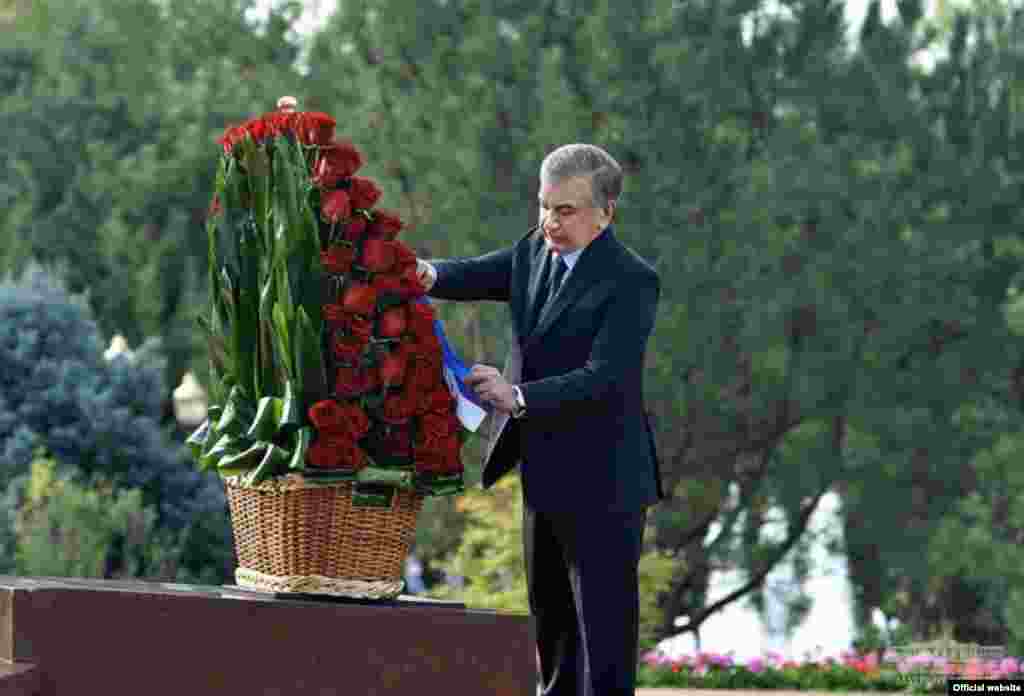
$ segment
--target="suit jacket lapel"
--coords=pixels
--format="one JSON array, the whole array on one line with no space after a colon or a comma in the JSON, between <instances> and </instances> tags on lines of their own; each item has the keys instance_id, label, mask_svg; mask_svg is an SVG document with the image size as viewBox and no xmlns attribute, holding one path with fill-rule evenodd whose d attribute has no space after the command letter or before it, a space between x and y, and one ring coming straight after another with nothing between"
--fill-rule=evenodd
<instances>
[{"instance_id":1,"label":"suit jacket lapel","mask_svg":"<svg viewBox=\"0 0 1024 696\"><path fill-rule=\"evenodd\" d=\"M539 262L532 264L531 272L528 285L527 302L520 332L520 336L528 336L531 328L535 329L537 322L537 314L541 311L543 302L545 298L541 296L541 291L544 287L543 281L548 276L550 267L552 262L551 255L547 250L541 237Z\"/></svg>"},{"instance_id":2,"label":"suit jacket lapel","mask_svg":"<svg viewBox=\"0 0 1024 696\"><path fill-rule=\"evenodd\" d=\"M611 252L614 239L610 229L584 249L572 271L566 277L558 294L554 301L538 319L536 324L526 340L524 350L538 341L564 311L574 303L595 283L607 275L607 260ZM540 311L536 295L540 284L539 279L535 279L537 288L531 284L534 311ZM550 260L546 260L544 264L546 273ZM550 252L545 254L550 258Z\"/></svg>"}]
</instances>

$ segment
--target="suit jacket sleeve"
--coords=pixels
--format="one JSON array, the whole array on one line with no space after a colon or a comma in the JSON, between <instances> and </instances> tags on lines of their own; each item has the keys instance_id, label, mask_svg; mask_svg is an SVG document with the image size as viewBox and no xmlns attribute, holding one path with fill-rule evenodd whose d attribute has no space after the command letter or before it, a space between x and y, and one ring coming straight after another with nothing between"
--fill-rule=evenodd
<instances>
[{"instance_id":1,"label":"suit jacket sleeve","mask_svg":"<svg viewBox=\"0 0 1024 696\"><path fill-rule=\"evenodd\" d=\"M610 302L603 324L596 334L589 357L584 366L564 374L520 384L530 416L540 413L547 415L581 402L600 399L622 379L642 369L645 349L655 322L657 305L660 294L660 281L654 272L626 278L621 284L621 289Z\"/></svg>"},{"instance_id":2,"label":"suit jacket sleeve","mask_svg":"<svg viewBox=\"0 0 1024 696\"><path fill-rule=\"evenodd\" d=\"M443 260L427 260L437 270L437 278L428 295L437 299L469 301L487 300L509 302L513 259L516 250L514 246L471 258Z\"/></svg>"}]
</instances>

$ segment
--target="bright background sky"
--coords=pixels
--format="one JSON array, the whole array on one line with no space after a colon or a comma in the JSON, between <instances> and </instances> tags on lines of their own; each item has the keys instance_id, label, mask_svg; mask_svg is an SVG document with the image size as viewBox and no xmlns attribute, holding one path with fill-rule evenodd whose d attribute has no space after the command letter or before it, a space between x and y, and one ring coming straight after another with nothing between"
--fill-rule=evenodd
<instances>
[{"instance_id":1,"label":"bright background sky","mask_svg":"<svg viewBox=\"0 0 1024 696\"><path fill-rule=\"evenodd\" d=\"M298 33L306 33L315 29L321 25L341 0L301 0L305 8L302 16L297 25ZM854 30L859 29L870 0L846 0L846 18L849 26ZM926 16L933 18L938 7L942 4L949 6L965 6L969 4L969 0L925 0ZM887 21L898 16L896 0L882 0L882 12L883 20ZM267 10L275 4L275 0L256 0L257 13L265 14Z\"/></svg>"}]
</instances>

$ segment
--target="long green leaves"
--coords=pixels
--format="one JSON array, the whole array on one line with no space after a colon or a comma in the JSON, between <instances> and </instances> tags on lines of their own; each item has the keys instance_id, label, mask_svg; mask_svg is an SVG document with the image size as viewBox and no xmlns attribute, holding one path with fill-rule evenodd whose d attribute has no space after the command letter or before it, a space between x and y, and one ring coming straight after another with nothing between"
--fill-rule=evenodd
<instances>
[{"instance_id":1,"label":"long green leaves","mask_svg":"<svg viewBox=\"0 0 1024 696\"><path fill-rule=\"evenodd\" d=\"M311 186L301 145L289 138L278 138L262 145L246 138L233 156L223 158L217 177L217 197L224 211L212 218L207 227L209 241L210 317L199 322L209 344L214 380L212 416L188 439L200 468L214 468L225 475L245 472L251 483L304 468L305 454L312 439L312 429L305 417L310 404L328 397L326 370L321 352L321 276L317 220L308 200Z\"/></svg>"}]
</instances>

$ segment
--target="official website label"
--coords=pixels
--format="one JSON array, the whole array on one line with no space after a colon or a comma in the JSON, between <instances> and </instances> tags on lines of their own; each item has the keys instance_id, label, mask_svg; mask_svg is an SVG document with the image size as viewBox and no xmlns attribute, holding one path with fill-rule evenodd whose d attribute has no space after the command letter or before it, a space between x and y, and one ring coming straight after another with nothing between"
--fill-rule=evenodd
<instances>
[{"instance_id":1,"label":"official website label","mask_svg":"<svg viewBox=\"0 0 1024 696\"><path fill-rule=\"evenodd\" d=\"M1013 693L1024 694L1024 679L986 679L982 680L972 679L947 679L947 694L972 694Z\"/></svg>"}]
</instances>

